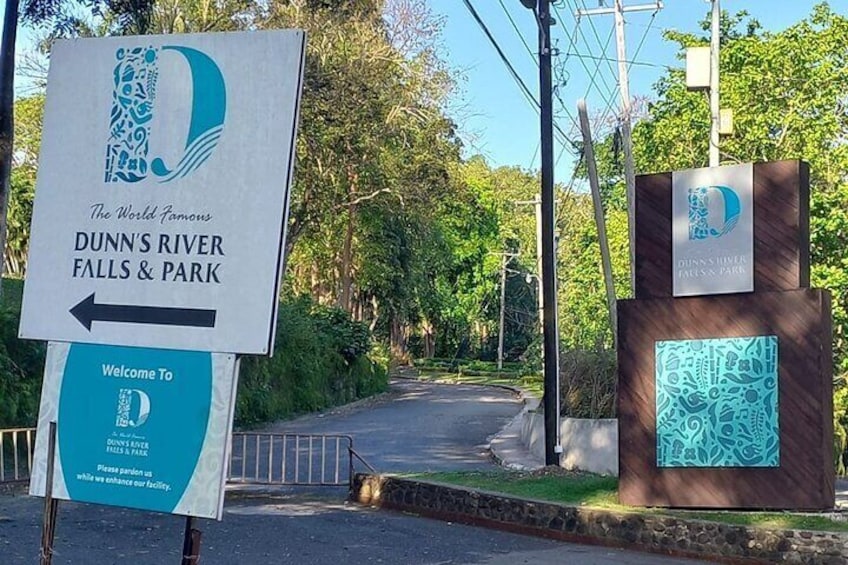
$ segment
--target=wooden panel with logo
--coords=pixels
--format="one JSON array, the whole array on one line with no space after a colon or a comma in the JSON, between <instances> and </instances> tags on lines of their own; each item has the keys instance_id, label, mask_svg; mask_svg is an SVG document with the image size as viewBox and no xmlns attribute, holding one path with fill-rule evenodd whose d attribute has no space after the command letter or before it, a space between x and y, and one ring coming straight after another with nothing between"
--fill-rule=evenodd
<instances>
[{"instance_id":1,"label":"wooden panel with logo","mask_svg":"<svg viewBox=\"0 0 848 565\"><path fill-rule=\"evenodd\" d=\"M809 286L809 165L802 161L791 160L753 164L753 177L754 291L790 290ZM641 175L636 178L636 218L635 241L636 298L672 297L674 267L672 263L672 172L658 174Z\"/></svg>"}]
</instances>

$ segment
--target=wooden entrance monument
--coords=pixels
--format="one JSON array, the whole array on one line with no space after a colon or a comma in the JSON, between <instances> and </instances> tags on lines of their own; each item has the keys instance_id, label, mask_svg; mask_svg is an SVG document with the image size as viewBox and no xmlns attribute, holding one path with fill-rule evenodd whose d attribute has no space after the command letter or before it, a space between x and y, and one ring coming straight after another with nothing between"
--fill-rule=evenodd
<instances>
[{"instance_id":1,"label":"wooden entrance monument","mask_svg":"<svg viewBox=\"0 0 848 565\"><path fill-rule=\"evenodd\" d=\"M784 509L828 509L834 506L832 371L832 330L830 296L826 290L810 289L809 166L802 161L784 161L639 176L636 183L635 299L619 301L618 316L620 501L624 504L643 506Z\"/></svg>"}]
</instances>

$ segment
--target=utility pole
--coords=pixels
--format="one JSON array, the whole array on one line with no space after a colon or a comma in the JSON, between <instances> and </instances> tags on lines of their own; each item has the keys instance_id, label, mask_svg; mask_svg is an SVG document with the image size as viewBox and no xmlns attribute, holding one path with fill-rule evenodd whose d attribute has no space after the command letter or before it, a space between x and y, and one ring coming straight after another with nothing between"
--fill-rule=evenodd
<instances>
[{"instance_id":1,"label":"utility pole","mask_svg":"<svg viewBox=\"0 0 848 565\"><path fill-rule=\"evenodd\" d=\"M533 205L535 212L536 242L536 278L538 290L537 293L537 300L539 327L540 335L544 336L544 298L541 279L542 267L542 218L541 195L537 193L532 200L513 201L513 204L520 205Z\"/></svg>"},{"instance_id":2,"label":"utility pole","mask_svg":"<svg viewBox=\"0 0 848 565\"><path fill-rule=\"evenodd\" d=\"M550 0L538 0L537 11L539 30L540 102L541 156L542 259L542 285L544 300L543 340L544 362L544 395L545 465L559 465L559 457L556 452L559 424L557 420L559 397L559 370L557 363L558 358L556 296L556 254L554 242L555 217L554 198L553 116L552 107L552 59L550 35L551 21Z\"/></svg>"},{"instance_id":3,"label":"utility pole","mask_svg":"<svg viewBox=\"0 0 848 565\"><path fill-rule=\"evenodd\" d=\"M632 150L631 125L631 101L629 91L628 64L626 56L626 49L624 27L624 12L652 10L657 11L663 8L662 2L658 0L653 4L623 7L622 0L614 0L614 8L609 8L604 6L601 0L601 8L577 11L576 17L599 15L613 13L615 18L615 25L619 79L619 86L621 97L621 113L620 117L623 148L626 189L626 197L628 212L630 270L630 285L631 295L635 295L635 168Z\"/></svg>"},{"instance_id":4,"label":"utility pole","mask_svg":"<svg viewBox=\"0 0 848 565\"><path fill-rule=\"evenodd\" d=\"M626 199L628 207L628 234L630 262L630 284L631 296L635 296L635 169L632 150L631 121L631 100L629 92L629 81L626 54L623 7L621 0L615 0L615 27L620 91L621 99L621 129L623 145L626 189Z\"/></svg>"},{"instance_id":5,"label":"utility pole","mask_svg":"<svg viewBox=\"0 0 848 565\"><path fill-rule=\"evenodd\" d=\"M711 121L709 151L709 167L716 167L720 165L719 140L720 107L719 90L719 61L720 39L720 0L711 0L712 5L711 24L710 65L710 105Z\"/></svg>"},{"instance_id":6,"label":"utility pole","mask_svg":"<svg viewBox=\"0 0 848 565\"><path fill-rule=\"evenodd\" d=\"M543 398L545 441L545 465L558 465L561 448L558 441L559 433L559 384L557 315L556 278L556 253L554 241L554 179L552 89L552 58L550 36L550 29L554 22L551 17L550 0L521 0L522 5L535 11L538 28L540 92L541 209L542 246L541 286L544 299L543 314L543 353L544 393Z\"/></svg>"}]
</instances>

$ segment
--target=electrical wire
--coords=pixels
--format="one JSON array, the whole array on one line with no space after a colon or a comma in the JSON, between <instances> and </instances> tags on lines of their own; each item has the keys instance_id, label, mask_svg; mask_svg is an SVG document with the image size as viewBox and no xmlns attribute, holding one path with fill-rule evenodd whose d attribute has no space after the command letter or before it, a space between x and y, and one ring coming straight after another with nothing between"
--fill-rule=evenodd
<instances>
[{"instance_id":1,"label":"electrical wire","mask_svg":"<svg viewBox=\"0 0 848 565\"><path fill-rule=\"evenodd\" d=\"M653 63L633 59L624 61L630 66L642 66L665 69L668 70L674 70L674 68L669 66L656 63ZM595 60L618 61L618 59L593 55L569 52L566 55Z\"/></svg>"},{"instance_id":2,"label":"electrical wire","mask_svg":"<svg viewBox=\"0 0 848 565\"><path fill-rule=\"evenodd\" d=\"M590 15L587 20L599 47L601 47L603 53L606 53L609 46L612 35L608 36L607 42L603 43L597 28L594 23L594 20ZM615 69L613 66L611 61L607 61L607 66L614 81L615 82L617 74ZM590 45L589 40L584 32L582 27L578 26L587 49ZM579 13L579 7L577 4L577 0L574 0L575 9L575 13ZM611 87L606 82L603 74L601 76L606 87L611 90ZM584 10L588 9L586 8L585 0L580 0ZM579 17L577 20L579 25Z\"/></svg>"},{"instance_id":3,"label":"electrical wire","mask_svg":"<svg viewBox=\"0 0 848 565\"><path fill-rule=\"evenodd\" d=\"M507 17L512 26L531 58L536 64L538 67L538 61L535 53L530 47L524 37L505 5L503 0L498 0L502 9Z\"/></svg>"},{"instance_id":4,"label":"electrical wire","mask_svg":"<svg viewBox=\"0 0 848 565\"><path fill-rule=\"evenodd\" d=\"M638 44L633 56L633 61L628 61L628 69L638 62L636 61L638 56L652 27L655 22L657 14L659 10L657 8L653 13L649 22ZM647 63L638 63L639 64L652 66L660 68L664 68L668 70L673 70L669 66Z\"/></svg>"},{"instance_id":5,"label":"electrical wire","mask_svg":"<svg viewBox=\"0 0 848 565\"><path fill-rule=\"evenodd\" d=\"M581 55L576 41L579 28L579 20L575 18L575 25L572 34L566 36L569 42L569 46L563 64L567 63L568 58L571 54L575 54L579 59L584 70L590 81L584 98L588 97L588 94L594 86L600 96L608 105L613 103L616 93L616 89L611 88L606 82L602 74L601 76L608 93L605 95L596 79L600 70L600 61L596 62L595 69L591 70L589 66ZM562 17L557 9L557 16L562 22ZM612 37L610 36L607 40L607 47ZM564 104L560 98L560 104ZM605 50L605 46L600 47Z\"/></svg>"},{"instance_id":6,"label":"electrical wire","mask_svg":"<svg viewBox=\"0 0 848 565\"><path fill-rule=\"evenodd\" d=\"M524 96L531 102L536 109L540 107L539 103L529 89L515 69L486 25L481 18L478 13L469 0L463 0L464 4L495 50L515 82L516 82Z\"/></svg>"},{"instance_id":7,"label":"electrical wire","mask_svg":"<svg viewBox=\"0 0 848 565\"><path fill-rule=\"evenodd\" d=\"M463 0L463 2L477 24L484 33L489 41L495 49L499 57L508 70L512 78L517 84L524 95L531 104L536 112L539 113L541 106L539 102L529 89L512 64L474 7L469 0ZM566 141L569 144L573 145L572 141L555 121L553 124L554 131L559 133L561 137L560 142Z\"/></svg>"}]
</instances>

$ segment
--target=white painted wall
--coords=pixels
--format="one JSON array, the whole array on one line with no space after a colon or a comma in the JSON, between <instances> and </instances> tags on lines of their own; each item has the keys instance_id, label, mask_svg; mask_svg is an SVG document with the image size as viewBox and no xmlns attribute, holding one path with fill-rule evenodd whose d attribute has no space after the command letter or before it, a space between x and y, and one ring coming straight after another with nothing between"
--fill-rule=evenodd
<instances>
[{"instance_id":1,"label":"white painted wall","mask_svg":"<svg viewBox=\"0 0 848 565\"><path fill-rule=\"evenodd\" d=\"M579 470L608 475L618 476L618 419L584 419L567 417L561 419L560 425L563 451L561 459L561 467L572 470ZM544 443L544 418L542 412L528 411L523 414L521 440L533 454L543 459L545 454Z\"/></svg>"}]
</instances>

